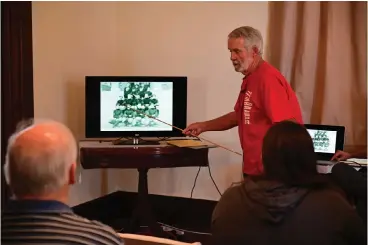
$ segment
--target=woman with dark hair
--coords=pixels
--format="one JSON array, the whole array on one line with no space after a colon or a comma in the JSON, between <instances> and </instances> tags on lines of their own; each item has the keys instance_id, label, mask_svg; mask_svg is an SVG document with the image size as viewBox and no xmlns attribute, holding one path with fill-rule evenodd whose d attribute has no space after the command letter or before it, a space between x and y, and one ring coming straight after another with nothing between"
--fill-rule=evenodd
<instances>
[{"instance_id":1,"label":"woman with dark hair","mask_svg":"<svg viewBox=\"0 0 368 245\"><path fill-rule=\"evenodd\" d=\"M262 156L265 174L261 177L246 176L242 184L228 189L218 203L213 213L212 222L212 244L226 244L237 245L243 244L262 245L275 244L286 245L290 244L307 245L354 245L367 244L365 228L361 219L346 200L342 193L329 182L326 176L319 175L317 171L317 163L312 140L308 132L302 125L289 121L284 121L272 126L264 137L263 143Z\"/></svg>"},{"instance_id":2,"label":"woman with dark hair","mask_svg":"<svg viewBox=\"0 0 368 245\"><path fill-rule=\"evenodd\" d=\"M273 180L291 186L303 186L308 187L315 186L319 186L327 184L327 179L323 176L319 175L317 171L317 159L314 150L313 142L310 135L304 127L296 123L289 121L284 121L273 126L264 137L262 149L262 157L265 173L265 177L269 180Z\"/></svg>"}]
</instances>

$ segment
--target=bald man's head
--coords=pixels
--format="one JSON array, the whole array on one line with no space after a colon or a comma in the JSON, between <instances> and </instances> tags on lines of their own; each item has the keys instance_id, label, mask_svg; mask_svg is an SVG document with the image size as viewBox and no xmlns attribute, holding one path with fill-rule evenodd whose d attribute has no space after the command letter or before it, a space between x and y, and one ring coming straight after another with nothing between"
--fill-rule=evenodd
<instances>
[{"instance_id":1,"label":"bald man's head","mask_svg":"<svg viewBox=\"0 0 368 245\"><path fill-rule=\"evenodd\" d=\"M56 191L62 187L69 184L74 183L75 173L75 166L77 158L77 149L76 142L70 130L62 124L54 121L42 121L38 122L26 123L26 127L20 127L17 132L10 137L8 145L7 156L5 170L6 179L11 188L16 196L36 196L48 194Z\"/></svg>"}]
</instances>

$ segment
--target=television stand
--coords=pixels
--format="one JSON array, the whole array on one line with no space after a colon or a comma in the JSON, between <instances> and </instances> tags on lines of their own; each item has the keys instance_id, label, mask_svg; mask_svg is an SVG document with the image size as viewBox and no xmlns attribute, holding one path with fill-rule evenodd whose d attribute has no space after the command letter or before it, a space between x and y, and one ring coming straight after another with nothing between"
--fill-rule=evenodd
<instances>
[{"instance_id":1,"label":"television stand","mask_svg":"<svg viewBox=\"0 0 368 245\"><path fill-rule=\"evenodd\" d=\"M136 137L132 137L134 138L128 139L121 138L114 141L113 140L113 145L160 145L160 140L143 140L142 138Z\"/></svg>"},{"instance_id":2,"label":"television stand","mask_svg":"<svg viewBox=\"0 0 368 245\"><path fill-rule=\"evenodd\" d=\"M130 221L123 231L125 233L141 234L142 230L141 227L148 226L148 232L154 236L159 237L172 239L171 235L163 231L160 224L157 223L156 215L156 211L153 207L149 195L149 183L148 178L150 169L159 168L196 167L204 167L208 166L208 156L209 148L193 149L168 145L163 147L159 146L145 147L139 147L133 146L127 147L111 146L110 142L103 142L103 143L87 141L79 141L81 166L85 169L137 169L138 173L138 194ZM120 204L123 211L126 211L126 205Z\"/></svg>"}]
</instances>

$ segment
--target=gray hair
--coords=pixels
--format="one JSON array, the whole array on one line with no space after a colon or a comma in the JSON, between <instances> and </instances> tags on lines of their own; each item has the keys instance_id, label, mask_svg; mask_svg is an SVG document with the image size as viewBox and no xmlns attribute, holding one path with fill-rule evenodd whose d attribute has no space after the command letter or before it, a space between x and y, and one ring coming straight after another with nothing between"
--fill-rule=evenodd
<instances>
[{"instance_id":1,"label":"gray hair","mask_svg":"<svg viewBox=\"0 0 368 245\"><path fill-rule=\"evenodd\" d=\"M248 50L254 47L257 47L258 51L258 55L262 56L263 52L263 40L262 35L259 30L249 26L243 26L238 28L237 28L231 32L228 36L228 38L243 38L245 42L245 48Z\"/></svg>"},{"instance_id":2,"label":"gray hair","mask_svg":"<svg viewBox=\"0 0 368 245\"><path fill-rule=\"evenodd\" d=\"M77 145L74 137L70 130L63 124L49 120L36 120L31 119L19 123L15 133L9 138L8 142L6 158L4 169L5 177L6 181L16 196L28 196L26 195L37 196L56 191L68 182L69 170L72 164L76 162L77 158ZM39 124L46 124L51 125L58 129L62 133L65 138L60 144L50 144L46 146L38 144L37 140L27 145L17 144L16 141L18 137Z\"/></svg>"}]
</instances>

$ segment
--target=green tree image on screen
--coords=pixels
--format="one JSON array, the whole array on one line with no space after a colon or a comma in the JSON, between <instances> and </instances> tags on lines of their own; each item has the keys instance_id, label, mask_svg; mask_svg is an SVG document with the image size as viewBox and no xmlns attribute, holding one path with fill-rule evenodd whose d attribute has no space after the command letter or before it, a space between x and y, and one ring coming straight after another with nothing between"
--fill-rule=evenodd
<instances>
[{"instance_id":1,"label":"green tree image on screen","mask_svg":"<svg viewBox=\"0 0 368 245\"><path fill-rule=\"evenodd\" d=\"M324 148L328 148L330 144L330 141L327 135L326 131L317 130L319 131L315 132L312 138L314 143L314 148L317 150L323 150Z\"/></svg>"},{"instance_id":2,"label":"green tree image on screen","mask_svg":"<svg viewBox=\"0 0 368 245\"><path fill-rule=\"evenodd\" d=\"M121 91L124 91L123 96L120 96L116 103L116 108L113 112L112 118L109 123L115 128L120 127L141 127L154 126L158 123L153 119L143 115L138 112L139 111L156 119L159 115L158 104L159 104L155 94L152 93L149 82L130 82L128 83L120 83L119 86Z\"/></svg>"}]
</instances>

